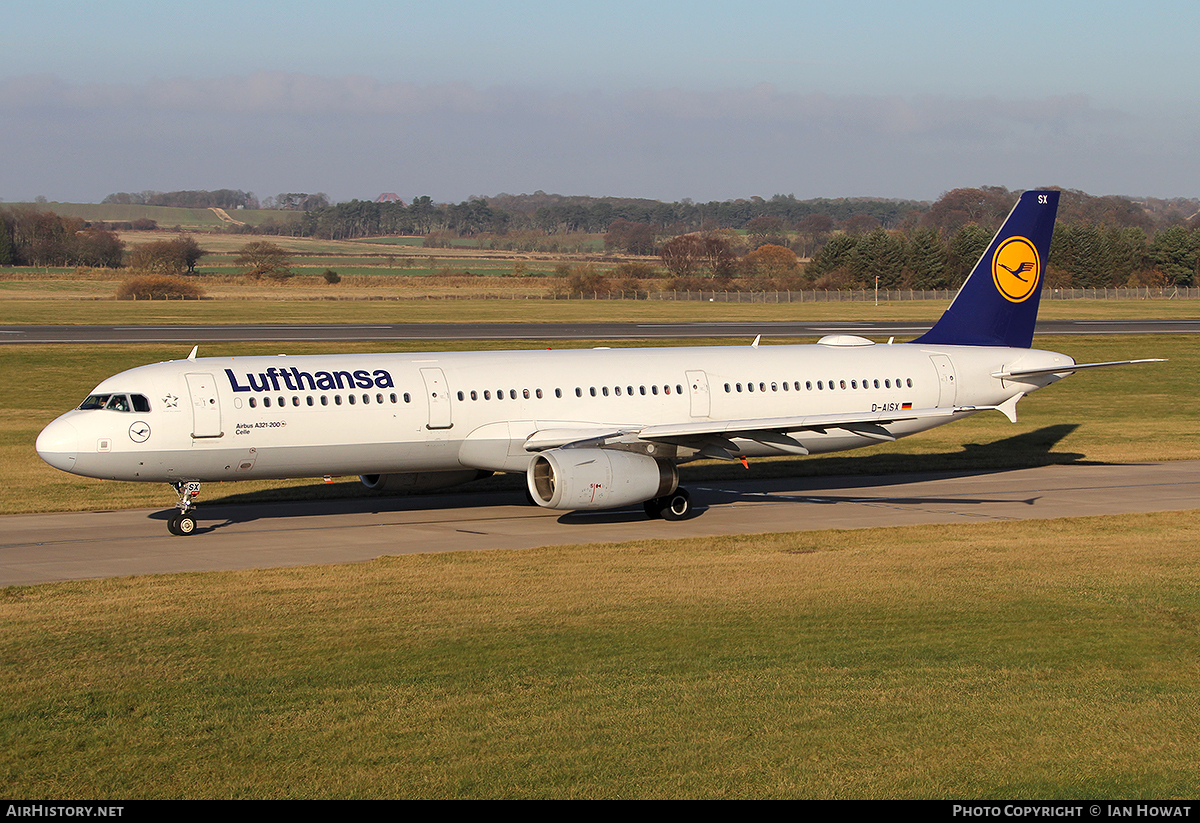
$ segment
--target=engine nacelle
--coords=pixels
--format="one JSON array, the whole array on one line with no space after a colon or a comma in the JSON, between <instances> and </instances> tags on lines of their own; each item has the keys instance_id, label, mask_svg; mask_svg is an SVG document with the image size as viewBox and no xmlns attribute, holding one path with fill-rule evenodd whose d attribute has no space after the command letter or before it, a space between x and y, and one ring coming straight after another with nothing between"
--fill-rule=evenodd
<instances>
[{"instance_id":1,"label":"engine nacelle","mask_svg":"<svg viewBox=\"0 0 1200 823\"><path fill-rule=\"evenodd\" d=\"M419 492L455 486L488 476L491 472L475 470L361 475L360 480L369 490L382 492L405 493Z\"/></svg>"},{"instance_id":2,"label":"engine nacelle","mask_svg":"<svg viewBox=\"0 0 1200 823\"><path fill-rule=\"evenodd\" d=\"M678 487L678 473L674 463L657 460L644 454L612 449L560 449L544 451L535 457L527 472L527 487L534 501L541 506L554 509L582 510L610 508L639 503L671 494Z\"/></svg>"}]
</instances>

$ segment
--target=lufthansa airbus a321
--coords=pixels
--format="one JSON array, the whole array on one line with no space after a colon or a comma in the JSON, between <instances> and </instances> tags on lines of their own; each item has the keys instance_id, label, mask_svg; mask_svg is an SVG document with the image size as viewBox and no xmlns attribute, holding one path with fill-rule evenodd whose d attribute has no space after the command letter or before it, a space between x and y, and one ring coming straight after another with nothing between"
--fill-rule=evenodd
<instances>
[{"instance_id":1,"label":"lufthansa airbus a321","mask_svg":"<svg viewBox=\"0 0 1200 823\"><path fill-rule=\"evenodd\" d=\"M66 472L105 479L170 483L179 499L168 526L172 534L189 535L196 530L195 500L204 481L357 475L372 489L417 489L458 484L494 472L524 472L532 501L551 509L582 510L643 504L648 515L678 521L691 513L690 496L678 483L677 464L695 459L828 453L895 440L987 410L998 410L1014 421L1020 398L1082 369L1136 362L1078 364L1066 354L1030 349L1059 196L1052 191L1025 191L946 312L931 330L911 342L881 345L857 336L832 335L810 345L572 350L548 351L195 358L138 367L103 380L79 407L52 421L37 438L37 452L47 463Z\"/></svg>"}]
</instances>

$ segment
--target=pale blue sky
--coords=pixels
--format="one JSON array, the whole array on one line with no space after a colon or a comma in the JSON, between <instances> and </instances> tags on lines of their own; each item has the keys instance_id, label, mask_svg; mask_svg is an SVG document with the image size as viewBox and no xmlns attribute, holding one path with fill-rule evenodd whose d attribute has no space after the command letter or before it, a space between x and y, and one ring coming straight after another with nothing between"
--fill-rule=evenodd
<instances>
[{"instance_id":1,"label":"pale blue sky","mask_svg":"<svg viewBox=\"0 0 1200 823\"><path fill-rule=\"evenodd\" d=\"M1100 194L1197 196L1200 114L1194 78L1200 3L1146 3L781 2L435 3L205 2L184 6L137 0L114 5L19 0L7 4L0 36L0 197L10 201L42 194L55 200L97 200L116 190L238 187L266 196L284 191L325 191L335 198L373 197L383 190L457 201L471 194L530 191L706 200L784 193L809 196L878 195L929 199L952 187L1061 185Z\"/></svg>"}]
</instances>

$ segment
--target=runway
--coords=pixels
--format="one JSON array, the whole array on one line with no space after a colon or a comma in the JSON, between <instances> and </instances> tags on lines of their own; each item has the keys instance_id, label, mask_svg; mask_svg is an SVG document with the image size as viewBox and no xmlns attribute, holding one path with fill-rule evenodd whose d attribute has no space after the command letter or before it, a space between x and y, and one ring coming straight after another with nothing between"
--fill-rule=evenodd
<instances>
[{"instance_id":1,"label":"runway","mask_svg":"<svg viewBox=\"0 0 1200 823\"><path fill-rule=\"evenodd\" d=\"M836 334L852 334L872 338L896 337L904 341L921 335L932 323L910 322L746 322L644 323L481 323L278 325L57 325L0 326L0 344L95 343L178 343L187 345L217 342L277 341L281 342L459 340L597 340L727 338L805 338ZM1200 319L1143 319L1139 320L1067 320L1039 321L1035 329L1038 335L1181 334L1200 333Z\"/></svg>"},{"instance_id":2,"label":"runway","mask_svg":"<svg viewBox=\"0 0 1200 823\"><path fill-rule=\"evenodd\" d=\"M168 536L165 509L11 516L0 518L0 586L134 575L359 562L386 555L467 550L514 550L548 545L939 523L964 523L1192 509L1200 507L1200 461L1107 466L1074 464L1005 471L949 472L879 477L813 478L688 484L697 508L696 517L677 523L647 520L640 507L598 512L564 513L525 505L519 491L246 505L200 505L198 534L184 538Z\"/></svg>"}]
</instances>

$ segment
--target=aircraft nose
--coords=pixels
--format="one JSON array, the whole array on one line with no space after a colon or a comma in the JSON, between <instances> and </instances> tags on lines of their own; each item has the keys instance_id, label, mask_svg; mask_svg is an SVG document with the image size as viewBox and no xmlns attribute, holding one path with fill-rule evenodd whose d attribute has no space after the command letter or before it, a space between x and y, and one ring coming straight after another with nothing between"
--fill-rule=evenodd
<instances>
[{"instance_id":1,"label":"aircraft nose","mask_svg":"<svg viewBox=\"0 0 1200 823\"><path fill-rule=\"evenodd\" d=\"M67 472L72 472L77 457L79 437L76 428L69 422L60 418L47 425L39 435L36 442L36 449L40 457L51 466Z\"/></svg>"}]
</instances>

